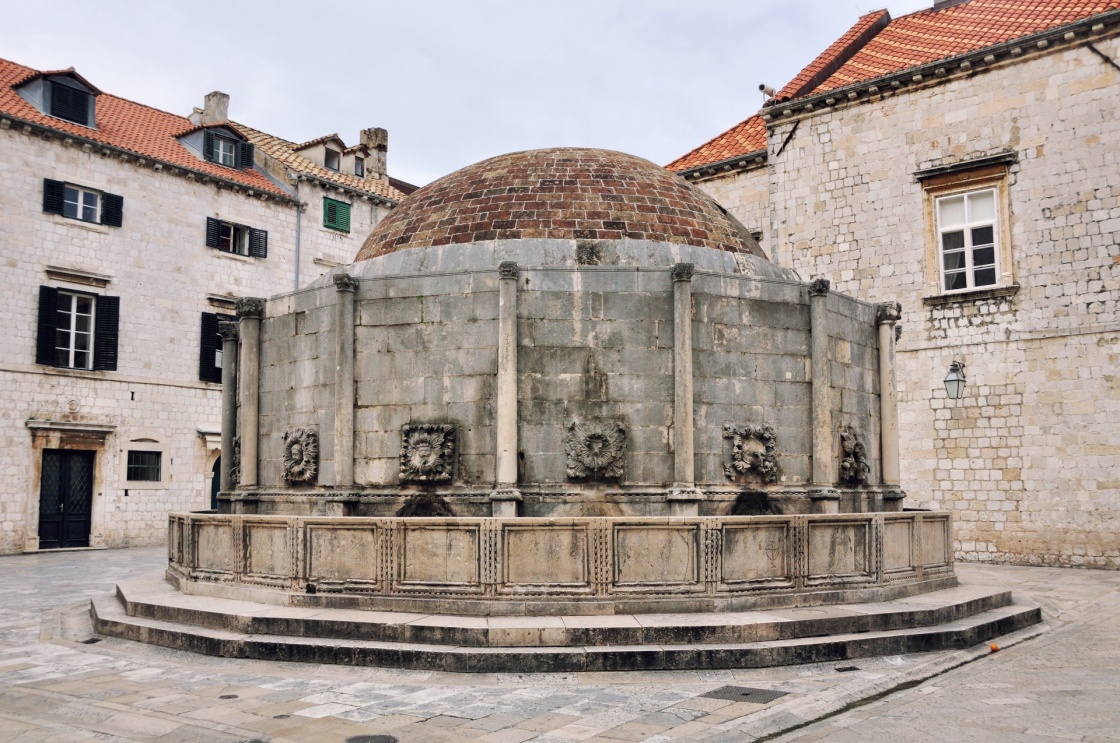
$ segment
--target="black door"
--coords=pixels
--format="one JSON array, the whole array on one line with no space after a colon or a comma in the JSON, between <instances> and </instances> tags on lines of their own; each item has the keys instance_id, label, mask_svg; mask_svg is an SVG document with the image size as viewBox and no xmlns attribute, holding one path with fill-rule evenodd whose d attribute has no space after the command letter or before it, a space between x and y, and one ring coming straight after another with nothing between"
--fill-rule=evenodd
<instances>
[{"instance_id":1,"label":"black door","mask_svg":"<svg viewBox=\"0 0 1120 743\"><path fill-rule=\"evenodd\" d=\"M218 507L218 495L220 487L220 479L221 457L219 456L215 462L212 469L212 475L210 499L210 509L216 511Z\"/></svg>"},{"instance_id":2,"label":"black door","mask_svg":"<svg viewBox=\"0 0 1120 743\"><path fill-rule=\"evenodd\" d=\"M94 452L46 449L43 453L40 502L39 549L77 547L88 547L90 535Z\"/></svg>"}]
</instances>

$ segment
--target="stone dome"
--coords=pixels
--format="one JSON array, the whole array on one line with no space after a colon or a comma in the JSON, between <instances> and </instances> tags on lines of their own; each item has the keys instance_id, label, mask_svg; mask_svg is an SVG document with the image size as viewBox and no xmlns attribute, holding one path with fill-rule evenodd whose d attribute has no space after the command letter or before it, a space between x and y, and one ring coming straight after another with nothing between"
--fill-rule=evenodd
<instances>
[{"instance_id":1,"label":"stone dome","mask_svg":"<svg viewBox=\"0 0 1120 743\"><path fill-rule=\"evenodd\" d=\"M391 212L369 236L356 257L357 262L412 248L522 239L608 240L639 240L710 248L767 259L764 252L741 224L704 193L680 177L644 159L610 150L582 148L552 148L511 153L485 160L455 172L416 191Z\"/></svg>"}]
</instances>

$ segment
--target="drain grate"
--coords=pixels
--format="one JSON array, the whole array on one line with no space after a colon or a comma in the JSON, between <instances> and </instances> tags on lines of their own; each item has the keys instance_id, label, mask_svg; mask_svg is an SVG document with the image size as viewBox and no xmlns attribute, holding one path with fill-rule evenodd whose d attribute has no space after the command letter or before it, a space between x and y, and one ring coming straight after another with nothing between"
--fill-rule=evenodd
<instances>
[{"instance_id":1,"label":"drain grate","mask_svg":"<svg viewBox=\"0 0 1120 743\"><path fill-rule=\"evenodd\" d=\"M765 704L787 694L787 692L763 689L733 686L724 686L699 695L703 697L739 702L747 702L759 704Z\"/></svg>"},{"instance_id":2,"label":"drain grate","mask_svg":"<svg viewBox=\"0 0 1120 743\"><path fill-rule=\"evenodd\" d=\"M397 738L389 735L358 735L345 738L345 743L399 743Z\"/></svg>"},{"instance_id":3,"label":"drain grate","mask_svg":"<svg viewBox=\"0 0 1120 743\"><path fill-rule=\"evenodd\" d=\"M82 645L83 644L88 644L86 645L95 644L101 642L102 638L95 637L80 641Z\"/></svg>"},{"instance_id":4,"label":"drain grate","mask_svg":"<svg viewBox=\"0 0 1120 743\"><path fill-rule=\"evenodd\" d=\"M237 699L239 695L233 694L224 694L217 697L220 699L224 700L233 699Z\"/></svg>"},{"instance_id":5,"label":"drain grate","mask_svg":"<svg viewBox=\"0 0 1120 743\"><path fill-rule=\"evenodd\" d=\"M834 668L838 672L844 673L849 672L858 671L861 669L857 666L842 666Z\"/></svg>"}]
</instances>

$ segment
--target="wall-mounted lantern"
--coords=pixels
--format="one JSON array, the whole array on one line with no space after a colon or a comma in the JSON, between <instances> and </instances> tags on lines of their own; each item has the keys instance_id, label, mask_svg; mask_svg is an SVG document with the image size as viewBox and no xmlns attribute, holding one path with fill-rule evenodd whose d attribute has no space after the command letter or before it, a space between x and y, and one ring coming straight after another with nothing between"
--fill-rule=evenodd
<instances>
[{"instance_id":1,"label":"wall-mounted lantern","mask_svg":"<svg viewBox=\"0 0 1120 743\"><path fill-rule=\"evenodd\" d=\"M944 382L947 394L950 399L962 399L964 392L964 388L966 380L963 362L952 361L948 373L944 380Z\"/></svg>"}]
</instances>

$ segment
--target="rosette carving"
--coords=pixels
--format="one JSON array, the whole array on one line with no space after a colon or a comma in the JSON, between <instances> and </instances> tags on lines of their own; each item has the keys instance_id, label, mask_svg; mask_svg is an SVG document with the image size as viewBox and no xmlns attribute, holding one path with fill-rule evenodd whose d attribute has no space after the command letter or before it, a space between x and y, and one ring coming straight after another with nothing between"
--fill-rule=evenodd
<instances>
[{"instance_id":1,"label":"rosette carving","mask_svg":"<svg viewBox=\"0 0 1120 743\"><path fill-rule=\"evenodd\" d=\"M284 449L284 479L293 482L313 482L317 478L319 446L317 430L308 428L294 428L287 430L283 435Z\"/></svg>"},{"instance_id":2,"label":"rosette carving","mask_svg":"<svg viewBox=\"0 0 1120 743\"><path fill-rule=\"evenodd\" d=\"M590 419L575 419L566 425L565 446L567 465L567 477L571 480L620 480L624 473L624 458L627 430L622 420L609 418L594 418Z\"/></svg>"},{"instance_id":3,"label":"rosette carving","mask_svg":"<svg viewBox=\"0 0 1120 743\"><path fill-rule=\"evenodd\" d=\"M400 480L418 482L445 482L453 479L456 438L455 426L451 424L406 424L402 429L402 443L400 457Z\"/></svg>"}]
</instances>

